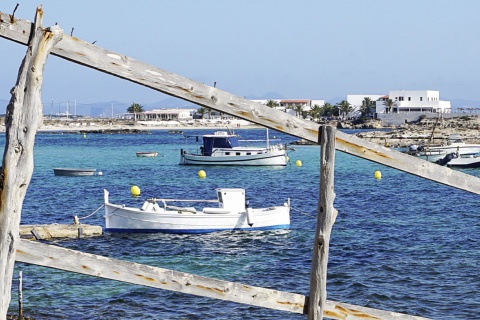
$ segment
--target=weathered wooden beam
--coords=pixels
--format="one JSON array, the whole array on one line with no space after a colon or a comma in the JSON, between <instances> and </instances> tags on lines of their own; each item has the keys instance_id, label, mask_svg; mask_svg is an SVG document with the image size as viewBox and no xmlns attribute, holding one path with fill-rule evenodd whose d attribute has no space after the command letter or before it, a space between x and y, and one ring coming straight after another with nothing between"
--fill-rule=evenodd
<instances>
[{"instance_id":1,"label":"weathered wooden beam","mask_svg":"<svg viewBox=\"0 0 480 320\"><path fill-rule=\"evenodd\" d=\"M216 110L313 142L317 142L318 132L318 124L291 116L285 113L237 96L213 87L186 78L117 53L105 49L65 34L63 38L53 49L52 54L68 60L133 82L151 88L155 90L202 106ZM336 149L346 153L366 159L434 181L480 195L480 178L469 175L400 153L339 131L336 136ZM27 43L31 25L29 21L18 19L12 19L11 15L0 12L0 36L7 39L23 44Z\"/></svg>"},{"instance_id":2,"label":"weathered wooden beam","mask_svg":"<svg viewBox=\"0 0 480 320\"><path fill-rule=\"evenodd\" d=\"M65 238L92 237L102 235L102 228L100 225L78 224L58 224L53 224L31 225L20 225L19 232L21 238L25 238L32 234L37 240L40 239Z\"/></svg>"},{"instance_id":3,"label":"weathered wooden beam","mask_svg":"<svg viewBox=\"0 0 480 320\"><path fill-rule=\"evenodd\" d=\"M17 261L57 269L113 280L177 292L212 298L244 304L279 310L294 313L305 314L305 302L306 298L304 295L221 280L204 277L177 271L150 266L106 257L22 239L17 249L16 257ZM327 301L324 313L325 317L332 319L393 319L419 320L427 318L417 317L386 311L345 304L332 301Z\"/></svg>"},{"instance_id":4,"label":"weathered wooden beam","mask_svg":"<svg viewBox=\"0 0 480 320\"><path fill-rule=\"evenodd\" d=\"M319 132L319 140L321 148L320 162L320 184L319 199L317 211L317 221L313 247L312 263L312 267L310 279L310 292L307 316L309 320L323 319L324 311L326 307L326 301L327 293L326 289L327 277L327 269L329 250L330 236L332 228L336 218L337 212L333 205L335 197L334 188L335 139L336 129L330 126L321 126Z\"/></svg>"},{"instance_id":5,"label":"weathered wooden beam","mask_svg":"<svg viewBox=\"0 0 480 320\"><path fill-rule=\"evenodd\" d=\"M41 25L43 14L41 7L36 9L35 23L25 36L28 44L26 55L22 63L16 84L13 89L11 99L8 105L5 121L6 131L6 139L0 178L0 313L0 319L5 319L11 298L11 288L15 255L15 249L19 240L19 222L24 199L33 171L33 152L36 132L42 123L43 119L41 96L42 77L44 66L51 49L61 38L63 33L61 29L55 26L51 28L43 29ZM2 22L0 29L4 27Z\"/></svg>"}]
</instances>

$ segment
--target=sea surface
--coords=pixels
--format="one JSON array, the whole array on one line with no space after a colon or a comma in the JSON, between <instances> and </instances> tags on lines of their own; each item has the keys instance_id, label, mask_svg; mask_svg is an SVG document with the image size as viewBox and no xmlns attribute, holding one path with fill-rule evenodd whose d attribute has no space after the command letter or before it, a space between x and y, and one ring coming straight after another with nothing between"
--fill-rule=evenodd
<instances>
[{"instance_id":1,"label":"sea surface","mask_svg":"<svg viewBox=\"0 0 480 320\"><path fill-rule=\"evenodd\" d=\"M201 235L144 234L127 234L105 233L101 237L51 241L47 243L95 254L241 283L308 295L316 211L319 191L320 150L319 146L295 146L295 151L290 153L291 164L285 167L203 167L178 165L181 149L195 148L195 138L185 136L207 134L213 130L188 130L183 134L169 134L167 129L141 134L37 134L34 152L35 169L24 202L21 223L26 224L72 223L74 214L82 218L91 214L103 204L103 189L109 189L111 202L140 206L145 198L156 197L203 199L215 198L215 187L245 188L252 207L262 207L281 204L291 198L291 230L247 232L220 232ZM480 301L480 221L479 217L480 197L337 151L335 166L335 207L339 212L331 234L327 289L328 299L363 306L437 319L479 319ZM23 315L41 319L305 319L306 316L139 286L30 265L16 263L9 313L17 313L17 279L19 271L23 271ZM85 177L55 177L52 169L57 167L97 168L104 175ZM244 140L265 139L265 129L235 130ZM81 219L81 223L103 225L102 209L90 217ZM281 143L293 142L298 138L270 131L270 138L280 139ZM138 158L134 153L138 151L158 151L157 158ZM129 189L135 185L141 189L141 197L133 198ZM201 180L198 175L198 170L205 170L207 177ZM480 176L480 170L464 170L469 174ZM373 173L380 170L383 178L375 179ZM0 144L4 146L6 137L0 136Z\"/></svg>"}]
</instances>

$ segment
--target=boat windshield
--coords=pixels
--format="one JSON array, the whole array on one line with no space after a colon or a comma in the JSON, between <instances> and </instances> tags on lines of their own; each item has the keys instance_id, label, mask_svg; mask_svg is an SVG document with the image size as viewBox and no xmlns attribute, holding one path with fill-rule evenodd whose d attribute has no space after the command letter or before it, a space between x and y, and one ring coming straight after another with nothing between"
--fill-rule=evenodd
<instances>
[{"instance_id":1,"label":"boat windshield","mask_svg":"<svg viewBox=\"0 0 480 320\"><path fill-rule=\"evenodd\" d=\"M240 146L240 145L236 137L221 137L205 136L207 137L203 137L203 142L204 146L203 155L210 156L211 156L214 147L215 148L232 148Z\"/></svg>"}]
</instances>

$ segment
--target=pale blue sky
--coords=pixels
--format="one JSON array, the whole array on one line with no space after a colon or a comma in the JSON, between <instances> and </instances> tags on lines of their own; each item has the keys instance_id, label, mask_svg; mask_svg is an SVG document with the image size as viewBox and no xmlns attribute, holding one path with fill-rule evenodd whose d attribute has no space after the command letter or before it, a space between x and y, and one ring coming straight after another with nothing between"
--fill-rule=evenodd
<instances>
[{"instance_id":1,"label":"pale blue sky","mask_svg":"<svg viewBox=\"0 0 480 320\"><path fill-rule=\"evenodd\" d=\"M333 1L309 0L261 0L223 1L203 0L139 1L87 0L77 1L43 0L44 26L53 25L57 22L68 35L74 27L74 36L106 48L189 78L212 85L215 80L219 88L240 96L260 97L270 92L279 93L283 98L302 99L322 99L335 102L345 99L347 94L388 94L388 90L439 90L442 100L459 99L480 100L480 39L480 0L337 0ZM76 100L80 104L115 100L148 104L166 99L165 95L129 82L51 56L46 64L42 99L45 103ZM0 37L0 102L6 105L26 48ZM0 11L11 13L18 2L16 17L33 21L37 1L0 1Z\"/></svg>"}]
</instances>

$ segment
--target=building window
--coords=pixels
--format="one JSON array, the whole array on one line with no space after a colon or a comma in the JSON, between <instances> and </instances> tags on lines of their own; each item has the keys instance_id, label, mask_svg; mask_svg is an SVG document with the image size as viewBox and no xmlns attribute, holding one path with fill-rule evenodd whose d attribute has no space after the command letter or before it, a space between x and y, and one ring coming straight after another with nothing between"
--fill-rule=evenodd
<instances>
[{"instance_id":1,"label":"building window","mask_svg":"<svg viewBox=\"0 0 480 320\"><path fill-rule=\"evenodd\" d=\"M420 97L420 101L423 101L423 97Z\"/></svg>"},{"instance_id":2,"label":"building window","mask_svg":"<svg viewBox=\"0 0 480 320\"><path fill-rule=\"evenodd\" d=\"M411 101L411 97L408 97L408 101Z\"/></svg>"}]
</instances>

